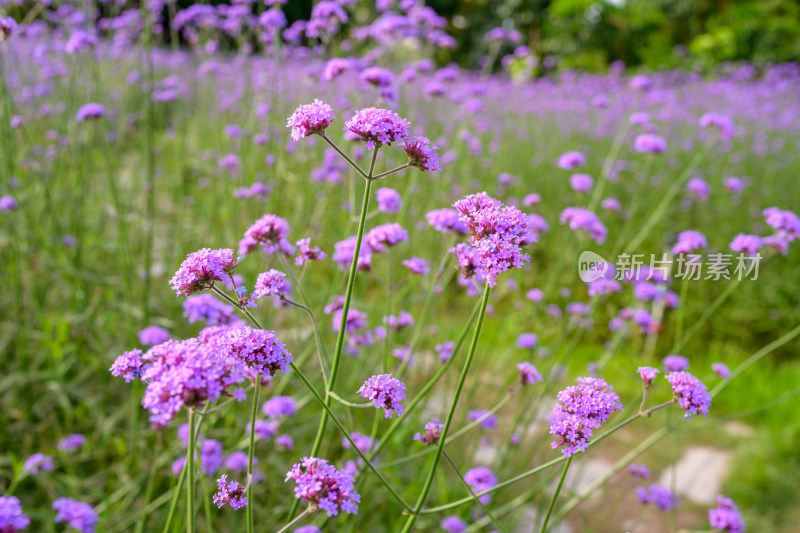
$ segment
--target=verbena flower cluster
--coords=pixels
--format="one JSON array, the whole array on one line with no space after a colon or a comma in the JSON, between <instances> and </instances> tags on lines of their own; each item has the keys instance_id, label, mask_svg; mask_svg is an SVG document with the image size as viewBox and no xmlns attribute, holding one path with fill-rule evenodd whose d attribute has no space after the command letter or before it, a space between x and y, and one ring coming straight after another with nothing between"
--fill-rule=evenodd
<instances>
[{"instance_id":1,"label":"verbena flower cluster","mask_svg":"<svg viewBox=\"0 0 800 533\"><path fill-rule=\"evenodd\" d=\"M371 401L376 408L383 408L385 412L385 418L392 418L393 414L402 415L405 411L401 402L406 398L406 386L399 380L391 376L391 374L381 374L370 377L361 387L358 392L363 397Z\"/></svg>"},{"instance_id":2,"label":"verbena flower cluster","mask_svg":"<svg viewBox=\"0 0 800 533\"><path fill-rule=\"evenodd\" d=\"M623 409L617 394L613 392L613 388L602 379L590 377L577 378L578 385L568 387L556 395L562 405L555 408L552 414L550 426L550 434L557 436L557 440L550 443L553 449L563 446L562 453L566 458L587 449L594 430L600 428L602 423L606 422L612 413Z\"/></svg>"},{"instance_id":3,"label":"verbena flower cluster","mask_svg":"<svg viewBox=\"0 0 800 533\"><path fill-rule=\"evenodd\" d=\"M304 457L300 463L295 464L287 474L285 481L293 480L297 485L295 489L295 497L306 501L314 507L326 511L329 516L335 516L340 512L352 514L357 513L360 496L355 490L353 476L343 471L338 470L325 460L311 457Z\"/></svg>"}]
</instances>

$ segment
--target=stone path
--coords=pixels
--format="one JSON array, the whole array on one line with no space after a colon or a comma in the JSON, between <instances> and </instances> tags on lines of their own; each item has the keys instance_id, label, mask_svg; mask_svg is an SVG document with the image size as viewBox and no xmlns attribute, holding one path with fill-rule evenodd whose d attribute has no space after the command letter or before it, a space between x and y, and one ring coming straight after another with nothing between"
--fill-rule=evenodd
<instances>
[{"instance_id":1,"label":"stone path","mask_svg":"<svg viewBox=\"0 0 800 533\"><path fill-rule=\"evenodd\" d=\"M732 457L732 452L706 447L690 447L685 450L683 455L676 465L677 482L676 487L678 494L697 504L710 505L715 502L716 495L720 493L723 482L727 474ZM667 487L671 487L671 468L667 468L661 474L657 483Z\"/></svg>"}]
</instances>

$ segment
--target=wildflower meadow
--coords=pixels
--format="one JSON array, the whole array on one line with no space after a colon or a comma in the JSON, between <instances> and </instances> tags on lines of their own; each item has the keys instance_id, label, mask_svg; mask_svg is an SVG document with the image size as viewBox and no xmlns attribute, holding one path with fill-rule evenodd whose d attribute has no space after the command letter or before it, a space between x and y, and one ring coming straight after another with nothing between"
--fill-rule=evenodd
<instances>
[{"instance_id":1,"label":"wildflower meadow","mask_svg":"<svg viewBox=\"0 0 800 533\"><path fill-rule=\"evenodd\" d=\"M450 22L421 0L314 2L305 20L292 16L293 0L193 3L164 0L85 2L0 1L0 260L5 278L0 298L0 532L497 532L606 533L795 532L800 514L800 419L798 415L800 324L800 66L795 63L723 63L705 70L629 68L617 60L601 73L566 68L553 56L539 57L508 24L492 28L477 45L485 59L475 67L446 61L456 42Z\"/></svg>"}]
</instances>

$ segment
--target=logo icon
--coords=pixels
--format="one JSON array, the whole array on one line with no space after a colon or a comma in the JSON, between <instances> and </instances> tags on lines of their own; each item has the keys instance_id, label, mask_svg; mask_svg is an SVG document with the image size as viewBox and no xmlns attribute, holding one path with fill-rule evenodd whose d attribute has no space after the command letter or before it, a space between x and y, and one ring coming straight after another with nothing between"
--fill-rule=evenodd
<instances>
[{"instance_id":1,"label":"logo icon","mask_svg":"<svg viewBox=\"0 0 800 533\"><path fill-rule=\"evenodd\" d=\"M579 259L578 270L579 278L586 283L590 283L604 277L611 267L611 264L606 261L603 257L596 253L588 250L581 252Z\"/></svg>"}]
</instances>

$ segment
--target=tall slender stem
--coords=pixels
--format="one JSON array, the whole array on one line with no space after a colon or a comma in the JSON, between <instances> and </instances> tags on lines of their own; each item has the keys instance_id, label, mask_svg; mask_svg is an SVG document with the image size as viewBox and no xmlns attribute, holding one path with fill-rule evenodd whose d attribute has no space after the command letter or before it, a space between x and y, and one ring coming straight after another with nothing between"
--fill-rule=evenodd
<instances>
[{"instance_id":1,"label":"tall slender stem","mask_svg":"<svg viewBox=\"0 0 800 533\"><path fill-rule=\"evenodd\" d=\"M309 510L308 508L302 512L302 513L292 520L279 530L278 529L277 533L283 533L289 530L293 526L295 525L309 514Z\"/></svg>"},{"instance_id":2,"label":"tall slender stem","mask_svg":"<svg viewBox=\"0 0 800 533\"><path fill-rule=\"evenodd\" d=\"M251 414L248 459L248 469L247 482L248 488L247 523L247 533L252 533L253 529L253 509L254 505L253 498L253 465L255 438L255 424L257 415L261 381L260 376L256 376L255 381L255 387Z\"/></svg>"},{"instance_id":3,"label":"tall slender stem","mask_svg":"<svg viewBox=\"0 0 800 533\"><path fill-rule=\"evenodd\" d=\"M551 500L540 531L540 533L546 533L549 520L558 497L562 487L573 457L570 456L565 463L562 472L560 479L555 492Z\"/></svg>"},{"instance_id":4,"label":"tall slender stem","mask_svg":"<svg viewBox=\"0 0 800 533\"><path fill-rule=\"evenodd\" d=\"M186 493L187 500L186 515L186 523L187 533L195 533L195 527L194 490L195 451L196 433L195 435L196 413L194 409L189 409L189 444L187 448L186 465L187 477L188 479Z\"/></svg>"},{"instance_id":5,"label":"tall slender stem","mask_svg":"<svg viewBox=\"0 0 800 533\"><path fill-rule=\"evenodd\" d=\"M435 476L436 469L441 458L446 439L458 402L461 393L475 353L491 291L491 287L486 284L479 314L470 348L465 361L445 423L440 436L433 462L414 508L414 513L409 516L402 529L402 533L408 533L412 528L429 492Z\"/></svg>"},{"instance_id":6,"label":"tall slender stem","mask_svg":"<svg viewBox=\"0 0 800 533\"><path fill-rule=\"evenodd\" d=\"M465 487L470 495L484 512L503 533L507 533L506 529L495 517L491 512L475 494L471 486L467 483L458 467L446 451L443 451L443 456L459 478L462 483Z\"/></svg>"}]
</instances>

